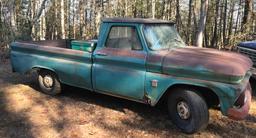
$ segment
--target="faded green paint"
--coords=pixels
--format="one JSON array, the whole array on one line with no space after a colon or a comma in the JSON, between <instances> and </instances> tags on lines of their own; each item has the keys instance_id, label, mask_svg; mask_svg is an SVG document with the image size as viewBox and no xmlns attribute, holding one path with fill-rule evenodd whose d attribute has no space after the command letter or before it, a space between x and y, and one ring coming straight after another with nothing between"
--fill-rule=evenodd
<instances>
[{"instance_id":1,"label":"faded green paint","mask_svg":"<svg viewBox=\"0 0 256 138\"><path fill-rule=\"evenodd\" d=\"M71 55L63 54L52 52L46 52L31 48L24 48L20 47L14 43L12 44L11 57L12 65L15 71L22 73L25 73L29 71L34 68L41 68L50 70L56 73L58 76L61 82L67 84L74 86L81 87L87 89L92 89L91 73L92 61L91 57L91 53L86 52L82 52L81 56L77 54Z\"/></svg>"},{"instance_id":2,"label":"faded green paint","mask_svg":"<svg viewBox=\"0 0 256 138\"><path fill-rule=\"evenodd\" d=\"M79 50L87 52L92 52L93 50L96 45L95 43L81 40L75 40L71 42L71 48L75 50Z\"/></svg>"},{"instance_id":3,"label":"faded green paint","mask_svg":"<svg viewBox=\"0 0 256 138\"><path fill-rule=\"evenodd\" d=\"M148 103L144 96L150 99L150 103L153 107L170 86L182 84L208 88L212 90L219 97L222 113L226 116L228 108L231 108L238 97L245 89L248 83L251 74L248 69L246 76L241 76L221 74L203 67L201 68L196 68L188 66L175 66L175 64L162 65L166 54L172 54L171 51L164 52L160 55L156 56L159 52L149 50L142 31L144 24L142 23L105 22L101 25L99 38L95 50L91 53L85 51L91 51L87 49L83 51L59 48L45 47L15 42L11 44L11 59L13 68L16 72L25 73L34 68L41 68L50 70L56 73L62 83L86 89L93 91L112 95L125 98L136 101ZM140 51L120 51L113 49L109 49L104 47L108 33L111 27L112 26L132 26L136 28L141 43L144 49ZM85 44L84 42L78 41L74 41L71 45L77 45L73 48L78 49L76 46ZM158 87L152 87L152 80L158 80Z\"/></svg>"}]
</instances>

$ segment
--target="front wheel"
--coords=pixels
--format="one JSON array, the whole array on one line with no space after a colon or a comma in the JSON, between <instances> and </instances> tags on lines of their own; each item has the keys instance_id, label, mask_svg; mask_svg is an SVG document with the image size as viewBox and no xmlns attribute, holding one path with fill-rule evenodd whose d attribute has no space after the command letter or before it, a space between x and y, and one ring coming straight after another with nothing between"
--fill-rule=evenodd
<instances>
[{"instance_id":1,"label":"front wheel","mask_svg":"<svg viewBox=\"0 0 256 138\"><path fill-rule=\"evenodd\" d=\"M42 92L47 94L50 95L56 95L60 93L61 93L61 86L60 82L55 74L50 71L40 70L38 73L38 80L39 86Z\"/></svg>"},{"instance_id":2,"label":"front wheel","mask_svg":"<svg viewBox=\"0 0 256 138\"><path fill-rule=\"evenodd\" d=\"M168 111L173 123L185 133L191 134L203 129L208 125L209 117L209 113L206 102L205 102L203 98L194 91L182 89L174 89L176 90L169 94L168 99Z\"/></svg>"}]
</instances>

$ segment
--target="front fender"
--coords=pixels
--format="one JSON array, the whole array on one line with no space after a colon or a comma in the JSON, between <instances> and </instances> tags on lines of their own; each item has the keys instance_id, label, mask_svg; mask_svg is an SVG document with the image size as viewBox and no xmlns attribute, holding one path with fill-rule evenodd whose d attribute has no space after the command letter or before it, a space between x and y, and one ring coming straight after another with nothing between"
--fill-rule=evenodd
<instances>
[{"instance_id":1,"label":"front fender","mask_svg":"<svg viewBox=\"0 0 256 138\"><path fill-rule=\"evenodd\" d=\"M196 83L190 79L174 77L169 75L161 74L157 73L147 72L146 75L146 79L145 86L146 94L151 101L150 105L151 104L153 106L157 104L160 99L164 94L166 92L167 92L170 87L177 85L189 85L201 87L207 87L205 84L201 83ZM157 86L152 86L152 81L156 81L157 82Z\"/></svg>"},{"instance_id":2,"label":"front fender","mask_svg":"<svg viewBox=\"0 0 256 138\"><path fill-rule=\"evenodd\" d=\"M234 104L235 101L239 94L238 92L237 94L238 88L233 85L217 82L207 81L195 79L187 78L176 77L157 73L147 72L146 76L145 89L147 97L149 98L151 102L150 101L151 106L155 106L161 98L167 91L168 93L168 89L176 85L186 85L200 87L209 89L215 93L218 97L220 101L221 110L223 114L227 114L227 109ZM152 80L157 81L157 87L152 86Z\"/></svg>"}]
</instances>

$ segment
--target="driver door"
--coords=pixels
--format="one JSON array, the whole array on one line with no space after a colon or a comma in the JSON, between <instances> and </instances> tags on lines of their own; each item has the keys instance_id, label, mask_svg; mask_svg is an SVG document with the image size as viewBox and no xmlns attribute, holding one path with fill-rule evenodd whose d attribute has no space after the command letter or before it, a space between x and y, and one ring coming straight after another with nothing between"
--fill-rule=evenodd
<instances>
[{"instance_id":1,"label":"driver door","mask_svg":"<svg viewBox=\"0 0 256 138\"><path fill-rule=\"evenodd\" d=\"M129 98L139 100L143 99L144 95L144 85L146 69L145 65L146 59L146 53L143 49L137 29L137 27L132 25L128 26L114 26L114 25L110 27L109 33L105 41L105 45L101 48L95 51L93 73L94 71L94 86L97 91L101 92Z\"/></svg>"}]
</instances>

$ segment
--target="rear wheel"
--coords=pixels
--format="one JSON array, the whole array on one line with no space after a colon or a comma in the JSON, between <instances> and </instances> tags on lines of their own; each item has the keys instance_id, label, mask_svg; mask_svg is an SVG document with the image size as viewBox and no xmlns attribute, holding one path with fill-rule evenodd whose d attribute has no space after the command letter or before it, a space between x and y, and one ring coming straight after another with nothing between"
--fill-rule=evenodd
<instances>
[{"instance_id":1,"label":"rear wheel","mask_svg":"<svg viewBox=\"0 0 256 138\"><path fill-rule=\"evenodd\" d=\"M39 86L42 92L47 94L50 95L56 95L60 93L61 93L61 86L60 82L55 74L50 71L42 70L41 69L38 73L38 78Z\"/></svg>"},{"instance_id":2,"label":"rear wheel","mask_svg":"<svg viewBox=\"0 0 256 138\"><path fill-rule=\"evenodd\" d=\"M209 113L206 102L204 100L201 96L195 93L195 91L188 90L182 89L175 89L168 97L168 108L169 114L174 124L179 128L185 133L190 133L188 134L194 133L203 129L208 125L209 117Z\"/></svg>"}]
</instances>

